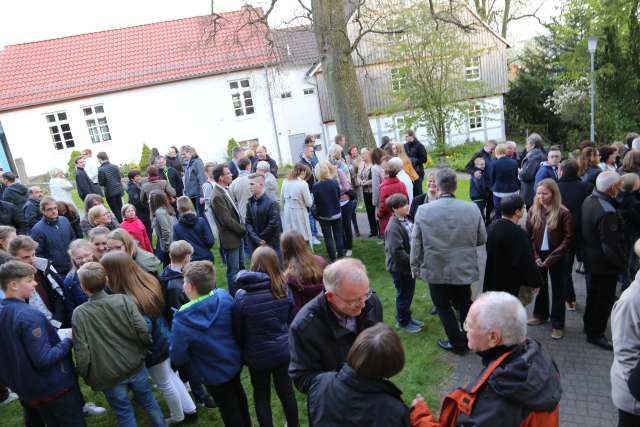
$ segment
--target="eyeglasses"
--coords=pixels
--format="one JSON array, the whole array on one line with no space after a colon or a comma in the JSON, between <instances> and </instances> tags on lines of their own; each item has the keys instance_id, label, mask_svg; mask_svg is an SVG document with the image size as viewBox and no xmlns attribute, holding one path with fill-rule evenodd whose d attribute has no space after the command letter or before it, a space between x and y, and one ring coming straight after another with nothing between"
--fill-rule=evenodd
<instances>
[{"instance_id":1,"label":"eyeglasses","mask_svg":"<svg viewBox=\"0 0 640 427\"><path fill-rule=\"evenodd\" d=\"M373 289L369 289L367 293L363 296L354 300L346 300L338 295L336 292L332 292L332 294L342 301L347 305L352 307L356 307L366 302L373 294Z\"/></svg>"}]
</instances>

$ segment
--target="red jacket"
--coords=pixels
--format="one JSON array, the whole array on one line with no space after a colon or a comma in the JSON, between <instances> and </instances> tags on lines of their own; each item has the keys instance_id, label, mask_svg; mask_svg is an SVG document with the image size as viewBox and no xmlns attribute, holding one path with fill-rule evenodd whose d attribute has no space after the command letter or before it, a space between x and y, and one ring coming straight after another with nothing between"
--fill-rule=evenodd
<instances>
[{"instance_id":1,"label":"red jacket","mask_svg":"<svg viewBox=\"0 0 640 427\"><path fill-rule=\"evenodd\" d=\"M379 226L380 234L384 236L385 229L392 214L391 210L386 207L386 199L393 194L400 193L408 198L408 196L405 185L396 177L391 178L385 178L380 185L379 189L380 195L380 203L377 215L379 219Z\"/></svg>"},{"instance_id":2,"label":"red jacket","mask_svg":"<svg viewBox=\"0 0 640 427\"><path fill-rule=\"evenodd\" d=\"M139 218L135 217L133 218L124 218L122 224L121 222L120 227L127 231L139 244L140 248L148 252L153 253L153 250L148 236L147 231L144 225Z\"/></svg>"}]
</instances>

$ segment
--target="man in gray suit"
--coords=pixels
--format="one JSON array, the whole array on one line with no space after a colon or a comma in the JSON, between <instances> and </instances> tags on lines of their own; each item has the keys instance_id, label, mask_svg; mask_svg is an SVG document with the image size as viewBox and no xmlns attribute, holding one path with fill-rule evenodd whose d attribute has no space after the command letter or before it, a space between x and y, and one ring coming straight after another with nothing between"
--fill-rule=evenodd
<instances>
[{"instance_id":1,"label":"man in gray suit","mask_svg":"<svg viewBox=\"0 0 640 427\"><path fill-rule=\"evenodd\" d=\"M448 168L438 170L436 177L436 182L439 196L438 200L422 205L418 208L413 229L410 260L412 274L426 281L429 285L432 300L443 324L448 340L439 340L438 344L442 349L459 354L467 353L467 338L462 328L471 304L471 283L479 279L479 274L476 247L485 244L487 236L483 219L480 212L475 204L455 199L457 185L456 173ZM454 314L453 306L459 310L459 323Z\"/></svg>"},{"instance_id":2,"label":"man in gray suit","mask_svg":"<svg viewBox=\"0 0 640 427\"><path fill-rule=\"evenodd\" d=\"M242 264L242 240L246 233L245 228L241 220L240 212L231 195L228 188L232 180L232 175L227 164L221 164L216 166L213 170L212 175L215 182L210 202L218 228L220 243L223 251L227 272L226 271L228 289L231 294L236 294L233 285L236 274L243 268Z\"/></svg>"}]
</instances>

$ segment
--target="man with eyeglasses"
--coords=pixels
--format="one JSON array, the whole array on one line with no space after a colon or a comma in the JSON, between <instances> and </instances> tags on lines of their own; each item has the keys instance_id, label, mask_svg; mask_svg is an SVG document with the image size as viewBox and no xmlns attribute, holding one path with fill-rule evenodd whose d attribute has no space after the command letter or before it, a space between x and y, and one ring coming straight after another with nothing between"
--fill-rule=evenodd
<instances>
[{"instance_id":1,"label":"man with eyeglasses","mask_svg":"<svg viewBox=\"0 0 640 427\"><path fill-rule=\"evenodd\" d=\"M334 262L325 269L323 277L324 291L304 306L297 314L291 325L289 335L290 359L289 374L299 391L306 394L316 376L324 372L339 370L346 359L348 352L359 333L377 323L382 322L383 314L382 304L375 293L370 287L365 266L359 259L346 258Z\"/></svg>"}]
</instances>

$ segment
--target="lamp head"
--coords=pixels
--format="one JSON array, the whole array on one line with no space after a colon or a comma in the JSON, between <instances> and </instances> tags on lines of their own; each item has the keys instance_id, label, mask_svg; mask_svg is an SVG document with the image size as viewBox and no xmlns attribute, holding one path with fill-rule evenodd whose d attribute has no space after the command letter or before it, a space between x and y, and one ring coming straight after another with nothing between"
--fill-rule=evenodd
<instances>
[{"instance_id":1,"label":"lamp head","mask_svg":"<svg viewBox=\"0 0 640 427\"><path fill-rule=\"evenodd\" d=\"M590 36L588 39L588 49L591 54L594 54L596 51L598 38L594 36Z\"/></svg>"}]
</instances>

